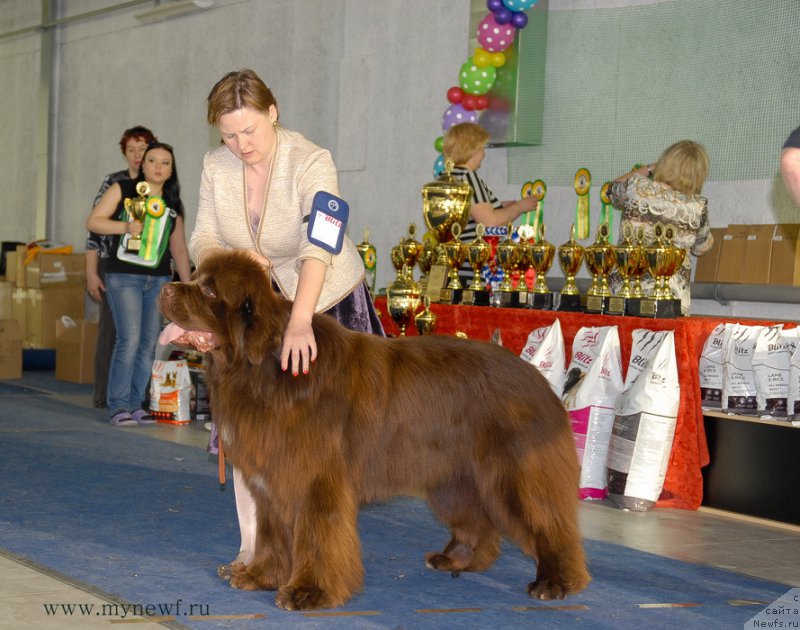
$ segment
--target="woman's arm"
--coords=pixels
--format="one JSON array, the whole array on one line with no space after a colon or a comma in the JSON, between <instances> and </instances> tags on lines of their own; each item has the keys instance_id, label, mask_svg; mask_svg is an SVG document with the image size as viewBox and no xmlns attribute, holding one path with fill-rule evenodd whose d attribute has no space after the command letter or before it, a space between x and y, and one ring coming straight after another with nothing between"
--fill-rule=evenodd
<instances>
[{"instance_id":1,"label":"woman's arm","mask_svg":"<svg viewBox=\"0 0 800 630\"><path fill-rule=\"evenodd\" d=\"M510 202L506 202L503 207L495 209L490 202L484 202L472 205L470 209L470 213L473 219L487 227L507 225L516 219L522 214L534 210L538 202L538 198L534 195L530 195L516 201Z\"/></svg>"},{"instance_id":2,"label":"woman's arm","mask_svg":"<svg viewBox=\"0 0 800 630\"><path fill-rule=\"evenodd\" d=\"M281 358L281 367L285 371L291 366L293 375L297 375L301 369L304 374L309 372L311 362L316 359L317 351L316 343L311 323L322 289L326 272L326 265L319 260L311 259L302 260L297 290L290 318L284 336Z\"/></svg>"},{"instance_id":3,"label":"woman's arm","mask_svg":"<svg viewBox=\"0 0 800 630\"><path fill-rule=\"evenodd\" d=\"M116 183L109 187L92 210L86 224L87 229L98 234L119 235L129 233L133 235L140 235L143 227L139 220L130 222L111 219L122 197L121 187Z\"/></svg>"},{"instance_id":4,"label":"woman's arm","mask_svg":"<svg viewBox=\"0 0 800 630\"><path fill-rule=\"evenodd\" d=\"M169 243L170 252L174 261L178 275L181 281L188 282L191 278L191 265L185 238L184 225L183 217L179 215L176 218L175 228L170 236Z\"/></svg>"}]
</instances>

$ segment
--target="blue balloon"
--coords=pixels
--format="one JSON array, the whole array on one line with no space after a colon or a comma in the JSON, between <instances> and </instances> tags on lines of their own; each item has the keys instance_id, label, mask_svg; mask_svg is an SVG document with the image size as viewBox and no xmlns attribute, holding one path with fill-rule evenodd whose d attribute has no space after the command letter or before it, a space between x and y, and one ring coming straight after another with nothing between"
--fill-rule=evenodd
<instances>
[{"instance_id":1,"label":"blue balloon","mask_svg":"<svg viewBox=\"0 0 800 630\"><path fill-rule=\"evenodd\" d=\"M445 166L444 156L441 153L436 159L434 163L433 170L434 178L438 178L444 170Z\"/></svg>"},{"instance_id":2,"label":"blue balloon","mask_svg":"<svg viewBox=\"0 0 800 630\"><path fill-rule=\"evenodd\" d=\"M502 2L507 9L514 12L524 11L531 8L535 6L538 0L502 0Z\"/></svg>"}]
</instances>

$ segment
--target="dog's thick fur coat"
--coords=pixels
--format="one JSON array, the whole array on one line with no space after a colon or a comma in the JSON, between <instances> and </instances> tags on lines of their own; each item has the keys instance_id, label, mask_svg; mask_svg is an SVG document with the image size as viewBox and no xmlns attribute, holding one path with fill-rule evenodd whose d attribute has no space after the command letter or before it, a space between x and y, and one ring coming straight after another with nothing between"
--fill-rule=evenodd
<instances>
[{"instance_id":1,"label":"dog's thick fur coat","mask_svg":"<svg viewBox=\"0 0 800 630\"><path fill-rule=\"evenodd\" d=\"M258 527L255 559L233 571L231 586L246 589L277 590L277 606L302 610L340 606L362 587L363 573L357 522L358 505L398 495L425 496L435 516L450 529L451 538L442 551L427 554L426 561L431 568L449 572L486 570L497 559L501 536L515 543L537 563L536 579L526 586L531 598L552 599L581 591L589 582L577 521L578 462L566 410L537 370L505 349L490 343L440 336L389 339L348 330L327 315L315 315L312 323L319 354L308 375L295 376L280 369L279 355L292 304L272 291L266 270L240 251L209 256L190 283L170 283L163 288L160 303L163 314L183 329L200 332L213 343L206 374L216 423L229 460L239 469L256 502Z\"/></svg>"}]
</instances>

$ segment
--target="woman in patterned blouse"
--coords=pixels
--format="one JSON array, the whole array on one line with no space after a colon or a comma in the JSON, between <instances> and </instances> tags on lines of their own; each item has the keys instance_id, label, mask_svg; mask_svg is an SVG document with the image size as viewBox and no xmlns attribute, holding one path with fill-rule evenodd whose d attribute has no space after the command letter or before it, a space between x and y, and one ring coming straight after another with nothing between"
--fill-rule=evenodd
<instances>
[{"instance_id":1,"label":"woman in patterned blouse","mask_svg":"<svg viewBox=\"0 0 800 630\"><path fill-rule=\"evenodd\" d=\"M689 140L682 140L667 148L655 164L637 168L615 180L612 184L609 195L614 206L623 211L620 225L631 224L635 235L643 228L645 245L653 243L654 237L654 224L659 223L674 228L673 243L687 251L683 266L670 280L670 286L675 296L681 300L682 315L689 315L690 304L691 255L699 256L710 250L713 244L713 235L710 230L706 198L700 195L709 170L709 159L704 146ZM618 273L614 273L611 279L612 291L617 291L621 283ZM646 294L652 286L652 279L646 274L642 281Z\"/></svg>"}]
</instances>

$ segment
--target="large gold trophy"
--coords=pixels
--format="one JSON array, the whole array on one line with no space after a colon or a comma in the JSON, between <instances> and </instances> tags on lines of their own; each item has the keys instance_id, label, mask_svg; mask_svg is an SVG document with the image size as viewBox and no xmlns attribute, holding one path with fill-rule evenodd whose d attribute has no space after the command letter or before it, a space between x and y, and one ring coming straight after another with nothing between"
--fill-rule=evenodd
<instances>
[{"instance_id":1,"label":"large gold trophy","mask_svg":"<svg viewBox=\"0 0 800 630\"><path fill-rule=\"evenodd\" d=\"M512 281L512 272L518 268L520 257L523 252L519 245L513 241L512 237L513 231L513 226L508 224L506 238L497 245L495 254L498 266L503 270L503 278L498 289L498 298L497 302L500 307L513 307L526 306L526 304L520 304L520 294L514 289Z\"/></svg>"},{"instance_id":2,"label":"large gold trophy","mask_svg":"<svg viewBox=\"0 0 800 630\"><path fill-rule=\"evenodd\" d=\"M423 217L428 228L435 236L440 243L450 240L452 233L452 227L457 224L464 230L469 218L469 210L472 191L468 183L450 175L454 163L448 159L445 164L445 170L439 178L426 184L422 189L423 207Z\"/></svg>"},{"instance_id":3,"label":"large gold trophy","mask_svg":"<svg viewBox=\"0 0 800 630\"><path fill-rule=\"evenodd\" d=\"M674 318L681 315L680 300L674 296L669 285L669 280L678 270L682 264L686 254L685 250L675 246L672 242L673 228L657 222L654 227L654 242L644 248L645 256L650 274L653 278L655 284L647 297L642 299L640 305L640 315L644 317L667 318Z\"/></svg>"},{"instance_id":4,"label":"large gold trophy","mask_svg":"<svg viewBox=\"0 0 800 630\"><path fill-rule=\"evenodd\" d=\"M575 276L580 268L584 253L584 248L575 240L575 226L572 225L570 240L560 245L557 249L559 264L565 275L565 283L560 292L560 298L557 310L564 311L582 311L580 292L575 281Z\"/></svg>"},{"instance_id":5,"label":"large gold trophy","mask_svg":"<svg viewBox=\"0 0 800 630\"><path fill-rule=\"evenodd\" d=\"M147 198L150 192L149 184L145 181L141 181L136 186L136 191L139 196L135 199L126 198L124 202L124 207L132 220L142 224L146 214ZM126 251L137 255L142 247L141 233L138 235L131 235L125 247Z\"/></svg>"},{"instance_id":6,"label":"large gold trophy","mask_svg":"<svg viewBox=\"0 0 800 630\"><path fill-rule=\"evenodd\" d=\"M483 237L485 233L485 228L483 224L479 223L476 228L476 238L465 245L467 255L466 259L469 263L473 270L473 278L467 289L463 290L462 303L483 306L488 306L490 303L490 294L481 278L481 272L491 257L491 246Z\"/></svg>"},{"instance_id":7,"label":"large gold trophy","mask_svg":"<svg viewBox=\"0 0 800 630\"><path fill-rule=\"evenodd\" d=\"M533 308L549 310L553 308L553 294L546 281L546 275L551 267L554 260L556 247L545 239L545 225L540 222L534 243L530 243L531 264L536 273L535 284L529 302Z\"/></svg>"},{"instance_id":8,"label":"large gold trophy","mask_svg":"<svg viewBox=\"0 0 800 630\"><path fill-rule=\"evenodd\" d=\"M614 315L638 315L640 299L643 295L641 287L641 276L646 270L646 261L644 255L644 251L640 242L634 240L633 228L629 222L623 222L622 227L622 241L614 247L614 252L616 267L623 284L617 294L612 296L609 301L608 313Z\"/></svg>"},{"instance_id":9,"label":"large gold trophy","mask_svg":"<svg viewBox=\"0 0 800 630\"><path fill-rule=\"evenodd\" d=\"M420 303L420 287L414 280L409 266L404 264L398 276L387 288L387 304L390 315L400 330L400 336L405 336L407 326L412 323Z\"/></svg>"},{"instance_id":10,"label":"large gold trophy","mask_svg":"<svg viewBox=\"0 0 800 630\"><path fill-rule=\"evenodd\" d=\"M586 266L592 277L591 286L587 292L586 305L586 313L602 314L608 311L611 292L608 282L608 277L615 264L614 248L609 241L609 227L607 223L601 223L598 227L595 242L584 250L584 259Z\"/></svg>"}]
</instances>

